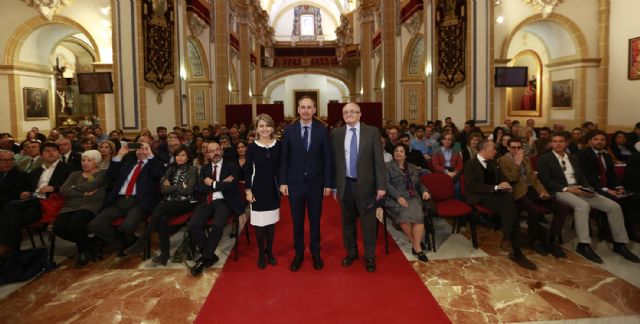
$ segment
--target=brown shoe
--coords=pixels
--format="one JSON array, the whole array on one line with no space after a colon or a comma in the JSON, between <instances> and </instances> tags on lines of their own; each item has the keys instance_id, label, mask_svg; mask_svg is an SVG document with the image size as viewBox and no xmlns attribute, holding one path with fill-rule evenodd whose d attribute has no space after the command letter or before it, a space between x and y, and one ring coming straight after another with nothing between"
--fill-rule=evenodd
<instances>
[{"instance_id":1,"label":"brown shoe","mask_svg":"<svg viewBox=\"0 0 640 324\"><path fill-rule=\"evenodd\" d=\"M532 262L526 258L523 254L517 254L517 256L514 252L510 252L508 256L509 258L521 267L530 270L537 270L537 266Z\"/></svg>"}]
</instances>

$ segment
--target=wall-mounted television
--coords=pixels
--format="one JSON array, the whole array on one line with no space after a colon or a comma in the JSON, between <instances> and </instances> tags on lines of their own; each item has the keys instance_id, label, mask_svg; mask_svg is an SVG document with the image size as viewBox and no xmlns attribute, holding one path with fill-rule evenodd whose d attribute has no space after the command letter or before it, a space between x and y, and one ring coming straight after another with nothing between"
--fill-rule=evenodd
<instances>
[{"instance_id":1,"label":"wall-mounted television","mask_svg":"<svg viewBox=\"0 0 640 324\"><path fill-rule=\"evenodd\" d=\"M92 72L90 73L77 73L78 86L80 94L96 94L113 93L113 84L112 77L110 72Z\"/></svg>"},{"instance_id":2,"label":"wall-mounted television","mask_svg":"<svg viewBox=\"0 0 640 324\"><path fill-rule=\"evenodd\" d=\"M495 87L526 87L528 83L528 66L516 66L514 67L496 67L495 70L494 81L495 79Z\"/></svg>"}]
</instances>

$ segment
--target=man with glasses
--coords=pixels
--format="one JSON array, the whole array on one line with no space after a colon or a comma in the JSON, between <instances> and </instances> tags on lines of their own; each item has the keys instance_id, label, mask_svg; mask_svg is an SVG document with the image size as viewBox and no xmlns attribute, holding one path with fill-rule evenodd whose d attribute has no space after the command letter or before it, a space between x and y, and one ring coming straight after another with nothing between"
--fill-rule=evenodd
<instances>
[{"instance_id":1,"label":"man with glasses","mask_svg":"<svg viewBox=\"0 0 640 324\"><path fill-rule=\"evenodd\" d=\"M587 259L595 263L603 263L603 261L590 246L591 239L589 233L589 215L591 207L606 213L614 242L614 252L633 262L640 262L637 256L630 252L626 246L629 241L624 224L623 212L620 205L591 189L588 181L581 169L578 159L565 151L568 144L568 134L564 132L557 132L552 135L551 140L552 151L540 156L538 160L539 177L545 188L555 195L557 200L574 208L574 221L579 242L576 251Z\"/></svg>"},{"instance_id":2,"label":"man with glasses","mask_svg":"<svg viewBox=\"0 0 640 324\"><path fill-rule=\"evenodd\" d=\"M380 142L380 134L376 128L360 122L361 111L359 106L354 103L348 103L343 108L343 115L346 125L334 130L332 136L331 141L335 159L335 182L337 189L336 198L340 203L342 213L343 235L344 244L347 254L342 263L346 267L350 266L358 257L356 218L360 215L365 252L366 271L373 273L376 269L375 257L376 241L376 229L375 204L381 200L386 194L386 168L383 158L383 151Z\"/></svg>"},{"instance_id":3,"label":"man with glasses","mask_svg":"<svg viewBox=\"0 0 640 324\"><path fill-rule=\"evenodd\" d=\"M566 255L558 243L566 216L571 212L571 208L556 201L547 191L538 178L532 167L529 159L525 156L521 139L516 137L508 140L508 153L497 160L505 178L513 187L513 196L519 209L527 211L528 237L530 246L540 255L545 255L549 252L557 258L566 258ZM538 205L550 209L554 215L550 228L551 236L547 239L546 229L540 223L544 216L539 210Z\"/></svg>"}]
</instances>

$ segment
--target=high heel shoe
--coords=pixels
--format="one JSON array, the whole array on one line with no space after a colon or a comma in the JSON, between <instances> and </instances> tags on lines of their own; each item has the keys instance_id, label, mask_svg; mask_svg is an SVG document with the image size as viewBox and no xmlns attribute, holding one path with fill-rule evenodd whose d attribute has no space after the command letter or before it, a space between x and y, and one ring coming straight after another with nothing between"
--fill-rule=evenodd
<instances>
[{"instance_id":1,"label":"high heel shoe","mask_svg":"<svg viewBox=\"0 0 640 324\"><path fill-rule=\"evenodd\" d=\"M268 252L266 254L266 258L268 263L273 266L277 265L277 261L273 254Z\"/></svg>"},{"instance_id":2,"label":"high heel shoe","mask_svg":"<svg viewBox=\"0 0 640 324\"><path fill-rule=\"evenodd\" d=\"M264 254L262 254L259 256L258 263L258 267L261 269L265 269L266 267L266 262Z\"/></svg>"}]
</instances>

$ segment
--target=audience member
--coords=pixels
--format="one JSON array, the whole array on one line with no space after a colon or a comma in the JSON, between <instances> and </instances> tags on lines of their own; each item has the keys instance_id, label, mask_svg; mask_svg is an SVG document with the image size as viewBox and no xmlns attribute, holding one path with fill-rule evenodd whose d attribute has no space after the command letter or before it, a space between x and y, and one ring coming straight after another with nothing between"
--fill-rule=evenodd
<instances>
[{"instance_id":1,"label":"audience member","mask_svg":"<svg viewBox=\"0 0 640 324\"><path fill-rule=\"evenodd\" d=\"M634 262L639 261L637 257L628 250L625 244L629 241L624 225L624 220L621 207L613 201L588 188L590 184L582 171L578 158L566 153L568 142L568 135L564 132L555 132L551 138L552 151L541 155L537 161L539 177L543 185L551 194L555 194L557 200L574 208L574 223L579 242L576 251L590 261L597 263L603 263L601 259L590 246L591 239L589 233L589 214L592 207L606 213L614 241L613 251Z\"/></svg>"},{"instance_id":2,"label":"audience member","mask_svg":"<svg viewBox=\"0 0 640 324\"><path fill-rule=\"evenodd\" d=\"M482 135L478 133L473 133L468 136L468 140L465 144L465 148L463 149L461 153L463 158L463 163L465 163L469 160L475 158L478 152L477 151L477 146L478 142L482 140ZM503 135L503 141L504 139L505 135L504 137Z\"/></svg>"},{"instance_id":3,"label":"audience member","mask_svg":"<svg viewBox=\"0 0 640 324\"><path fill-rule=\"evenodd\" d=\"M432 127L425 127L421 125L416 127L416 138L412 141L410 146L411 150L416 150L422 152L423 156L426 161L430 161L432 157L434 151L437 147L437 142L432 136L433 131Z\"/></svg>"},{"instance_id":4,"label":"audience member","mask_svg":"<svg viewBox=\"0 0 640 324\"><path fill-rule=\"evenodd\" d=\"M456 139L452 133L444 133L441 140L442 144L434 153L432 161L432 171L435 173L441 173L449 175L454 182L454 187L457 197L460 198L460 189L459 176L463 171L464 164L463 162L461 153L452 146Z\"/></svg>"},{"instance_id":5,"label":"audience member","mask_svg":"<svg viewBox=\"0 0 640 324\"><path fill-rule=\"evenodd\" d=\"M68 164L73 167L75 171L82 169L81 164L81 154L77 152L72 150L72 146L70 138L64 138L57 141L56 144L58 145L60 152L60 160L63 162Z\"/></svg>"},{"instance_id":6,"label":"audience member","mask_svg":"<svg viewBox=\"0 0 640 324\"><path fill-rule=\"evenodd\" d=\"M627 137L629 144L635 146L640 140L640 122L637 122L634 127L634 130L631 132L627 134Z\"/></svg>"},{"instance_id":7,"label":"audience member","mask_svg":"<svg viewBox=\"0 0 640 324\"><path fill-rule=\"evenodd\" d=\"M633 144L629 143L625 133L621 131L615 131L612 136L612 142L609 147L609 151L611 152L614 163L624 163L628 161L631 156L635 151Z\"/></svg>"},{"instance_id":8,"label":"audience member","mask_svg":"<svg viewBox=\"0 0 640 324\"><path fill-rule=\"evenodd\" d=\"M14 153L11 151L2 149L0 152L0 212L5 205L11 201L18 200L20 197L20 193L30 190L30 182L29 175L18 168L15 163Z\"/></svg>"},{"instance_id":9,"label":"audience member","mask_svg":"<svg viewBox=\"0 0 640 324\"><path fill-rule=\"evenodd\" d=\"M26 173L30 173L34 170L38 169L42 166L43 162L40 155L41 151L41 143L35 140L30 140L32 141L27 142L24 154L23 160L18 164L18 168Z\"/></svg>"},{"instance_id":10,"label":"audience member","mask_svg":"<svg viewBox=\"0 0 640 324\"><path fill-rule=\"evenodd\" d=\"M116 151L115 144L110 140L105 140L99 145L98 150L100 153L102 158L100 163L98 164L98 168L101 170L107 170L114 155Z\"/></svg>"},{"instance_id":11,"label":"audience member","mask_svg":"<svg viewBox=\"0 0 640 324\"><path fill-rule=\"evenodd\" d=\"M246 161L247 148L248 146L246 142L241 140L235 146L236 153L237 159L237 163L240 168L239 179L240 182L244 183L244 168Z\"/></svg>"},{"instance_id":12,"label":"audience member","mask_svg":"<svg viewBox=\"0 0 640 324\"><path fill-rule=\"evenodd\" d=\"M421 151L417 150L410 149L410 136L407 134L400 134L398 143L406 146L409 152L405 152L407 161L408 162L424 170L429 169L428 163L425 159ZM389 162L393 159L392 155L385 151L385 163ZM422 171L420 172L426 172Z\"/></svg>"},{"instance_id":13,"label":"audience member","mask_svg":"<svg viewBox=\"0 0 640 324\"><path fill-rule=\"evenodd\" d=\"M387 128L386 133L387 131L388 140L386 144L385 151L391 154L393 153L393 146L397 143L399 135L399 130L397 126L392 126Z\"/></svg>"}]
</instances>

